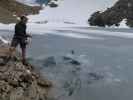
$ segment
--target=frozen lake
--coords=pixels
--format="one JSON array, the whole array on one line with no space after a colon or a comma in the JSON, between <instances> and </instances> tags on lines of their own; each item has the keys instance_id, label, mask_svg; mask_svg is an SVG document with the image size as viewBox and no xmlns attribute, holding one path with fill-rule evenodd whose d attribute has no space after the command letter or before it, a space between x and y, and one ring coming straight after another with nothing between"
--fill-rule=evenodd
<instances>
[{"instance_id":1,"label":"frozen lake","mask_svg":"<svg viewBox=\"0 0 133 100\"><path fill-rule=\"evenodd\" d=\"M67 29L59 29L44 35L35 35L32 42L31 49L29 49L29 55L36 59L41 59L40 62L44 59L50 56L54 56L56 60L57 64L56 66L43 67L43 65L40 65L44 71L44 75L48 77L55 83L55 87L54 92L56 95L55 97L59 100L89 100L87 99L94 100L127 100L125 99L132 100L133 98L133 90L132 86L133 82L133 72L132 74L133 68L133 47L132 30L106 29L101 29L73 28ZM61 57L69 54L71 50L75 50L75 55L73 55L75 59L82 63L80 66L69 65L62 62ZM95 73L99 75L103 76L103 79L96 80L90 79L89 73Z\"/></svg>"},{"instance_id":2,"label":"frozen lake","mask_svg":"<svg viewBox=\"0 0 133 100\"><path fill-rule=\"evenodd\" d=\"M32 62L42 69L44 76L53 81L54 87L51 94L55 95L56 100L127 100L133 100L133 87L132 89L133 79L133 37L132 30L124 29L112 29L96 28L78 27L72 28L67 28L54 29L51 31L47 31L46 34L38 35L33 35L32 43L28 48L28 58L32 58ZM56 64L55 66L44 66L44 62L46 58L51 56L55 58ZM63 56L70 56L77 61L81 63L80 65L73 65L63 60ZM10 31L1 31L0 35L5 35L5 34L9 35ZM71 55L71 50L75 51L75 55Z\"/></svg>"}]
</instances>

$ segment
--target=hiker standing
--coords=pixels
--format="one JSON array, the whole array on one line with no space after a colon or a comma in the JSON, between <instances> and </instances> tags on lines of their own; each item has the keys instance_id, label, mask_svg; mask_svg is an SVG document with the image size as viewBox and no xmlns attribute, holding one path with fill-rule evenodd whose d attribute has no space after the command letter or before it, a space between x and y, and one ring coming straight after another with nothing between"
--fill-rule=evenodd
<instances>
[{"instance_id":1,"label":"hiker standing","mask_svg":"<svg viewBox=\"0 0 133 100\"><path fill-rule=\"evenodd\" d=\"M25 66L27 64L26 59L26 46L28 43L27 38L32 36L30 36L30 35L26 33L26 27L28 26L26 26L28 19L26 16L22 16L21 15L20 20L15 26L15 33L12 40L11 45L11 47L14 51L19 44L22 52L22 61Z\"/></svg>"}]
</instances>

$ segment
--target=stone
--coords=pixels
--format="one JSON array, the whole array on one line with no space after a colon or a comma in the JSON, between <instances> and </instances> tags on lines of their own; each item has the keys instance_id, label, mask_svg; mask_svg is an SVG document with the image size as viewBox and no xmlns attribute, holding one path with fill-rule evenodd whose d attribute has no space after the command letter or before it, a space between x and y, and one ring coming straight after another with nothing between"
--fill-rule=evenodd
<instances>
[{"instance_id":1,"label":"stone","mask_svg":"<svg viewBox=\"0 0 133 100\"><path fill-rule=\"evenodd\" d=\"M52 86L51 82L47 81L43 79L38 79L37 82L38 85L42 87L51 87Z\"/></svg>"},{"instance_id":2,"label":"stone","mask_svg":"<svg viewBox=\"0 0 133 100\"><path fill-rule=\"evenodd\" d=\"M26 95L31 99L35 100L35 98L36 98L38 94L37 93L37 85L34 81L26 90Z\"/></svg>"},{"instance_id":3,"label":"stone","mask_svg":"<svg viewBox=\"0 0 133 100\"><path fill-rule=\"evenodd\" d=\"M13 86L16 87L20 84L19 83L17 80L9 79L8 78L8 83Z\"/></svg>"},{"instance_id":4,"label":"stone","mask_svg":"<svg viewBox=\"0 0 133 100\"><path fill-rule=\"evenodd\" d=\"M17 88L13 90L12 91L10 95L10 100L22 100L20 99L24 96L23 95L24 90L20 87Z\"/></svg>"},{"instance_id":5,"label":"stone","mask_svg":"<svg viewBox=\"0 0 133 100\"><path fill-rule=\"evenodd\" d=\"M26 74L22 74L20 77L21 81L23 82L32 83L33 80L32 75Z\"/></svg>"},{"instance_id":6,"label":"stone","mask_svg":"<svg viewBox=\"0 0 133 100\"><path fill-rule=\"evenodd\" d=\"M8 83L4 81L0 81L0 90L1 92L5 92L8 93L9 92L11 88L8 84Z\"/></svg>"}]
</instances>

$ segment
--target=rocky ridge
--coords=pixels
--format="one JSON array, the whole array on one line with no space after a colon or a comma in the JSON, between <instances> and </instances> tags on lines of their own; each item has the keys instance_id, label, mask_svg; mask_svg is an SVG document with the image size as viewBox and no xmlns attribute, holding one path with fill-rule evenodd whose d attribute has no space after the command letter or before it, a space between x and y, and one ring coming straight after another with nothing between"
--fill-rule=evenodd
<instances>
[{"instance_id":1,"label":"rocky ridge","mask_svg":"<svg viewBox=\"0 0 133 100\"><path fill-rule=\"evenodd\" d=\"M133 0L118 0L115 4L115 5L110 8L106 8L108 9L103 12L99 11L98 11L92 14L92 16L90 17L88 21L90 25L95 26L113 26L111 25L119 26L120 22L124 19L126 19L127 23L126 23L129 27L133 27Z\"/></svg>"},{"instance_id":2,"label":"rocky ridge","mask_svg":"<svg viewBox=\"0 0 133 100\"><path fill-rule=\"evenodd\" d=\"M50 89L52 85L51 82L45 79L44 78L39 72L40 71L34 70L37 69L33 66L29 64L27 66L23 65L21 61L21 57L20 57L18 52L15 52L13 57L5 64L3 64L3 61L7 58L9 51L9 50L8 46L6 46L0 45L0 100L48 100L48 94Z\"/></svg>"},{"instance_id":3,"label":"rocky ridge","mask_svg":"<svg viewBox=\"0 0 133 100\"><path fill-rule=\"evenodd\" d=\"M37 14L40 12L38 11L42 8L39 6L31 6L20 3L15 0L0 0L0 13L1 11L0 16L0 22L7 24L10 23L16 22L16 16L13 15L19 15L17 16L22 15Z\"/></svg>"}]
</instances>

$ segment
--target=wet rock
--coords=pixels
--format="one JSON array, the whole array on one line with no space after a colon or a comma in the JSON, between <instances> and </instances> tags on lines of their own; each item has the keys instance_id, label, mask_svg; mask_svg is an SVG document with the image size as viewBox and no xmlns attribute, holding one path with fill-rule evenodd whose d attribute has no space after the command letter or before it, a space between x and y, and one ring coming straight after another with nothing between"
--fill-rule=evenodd
<instances>
[{"instance_id":1,"label":"wet rock","mask_svg":"<svg viewBox=\"0 0 133 100\"><path fill-rule=\"evenodd\" d=\"M7 93L11 90L11 86L7 85L9 84L4 81L0 81L0 92L6 92Z\"/></svg>"},{"instance_id":2,"label":"wet rock","mask_svg":"<svg viewBox=\"0 0 133 100\"><path fill-rule=\"evenodd\" d=\"M7 71L8 67L4 67L3 65L1 66L0 67L0 72L3 72ZM4 64L4 63L3 62L3 64Z\"/></svg>"}]
</instances>

